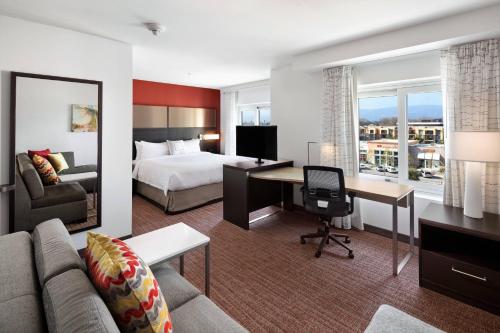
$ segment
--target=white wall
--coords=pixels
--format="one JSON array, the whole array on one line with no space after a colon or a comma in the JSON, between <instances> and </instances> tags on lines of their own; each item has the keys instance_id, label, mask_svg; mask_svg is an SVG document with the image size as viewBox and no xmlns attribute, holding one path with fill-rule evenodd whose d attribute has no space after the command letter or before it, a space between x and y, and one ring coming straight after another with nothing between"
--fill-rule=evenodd
<instances>
[{"instance_id":1,"label":"white wall","mask_svg":"<svg viewBox=\"0 0 500 333\"><path fill-rule=\"evenodd\" d=\"M433 50L456 44L499 36L500 32L500 4L495 5L443 18L359 39L349 41L314 51L301 54L293 57L293 68L297 70L309 70L346 64L355 64L365 61L369 61Z\"/></svg>"},{"instance_id":2,"label":"white wall","mask_svg":"<svg viewBox=\"0 0 500 333\"><path fill-rule=\"evenodd\" d=\"M132 234L132 203L130 157L132 137L132 51L131 46L119 42L67 30L16 19L0 16L0 70L2 74L0 82L0 148L1 166L0 175L1 183L8 183L9 153L9 71L17 71L87 79L103 81L103 109L101 114L103 126L102 197L102 227L94 230L118 237ZM4 193L0 198L0 233L8 233L8 214L7 207L8 197ZM78 248L85 247L86 235L84 232L72 236Z\"/></svg>"},{"instance_id":3,"label":"white wall","mask_svg":"<svg viewBox=\"0 0 500 333\"><path fill-rule=\"evenodd\" d=\"M301 71L293 71L290 66L280 68L272 70L271 75L271 93L272 115L272 123L278 126L278 157L281 159L289 159L294 161L294 165L300 167L307 164L307 141L320 141L320 125L322 92L323 92L321 72L310 73ZM317 145L312 144L311 149L313 157L311 164L318 163ZM301 196L297 186L295 187L294 202L301 205Z\"/></svg>"},{"instance_id":4,"label":"white wall","mask_svg":"<svg viewBox=\"0 0 500 333\"><path fill-rule=\"evenodd\" d=\"M271 75L271 85L272 119L274 124L278 125L278 153L280 158L294 160L294 165L300 167L307 163L307 141L321 141L321 122L323 89L321 72L314 72L294 70L291 65L272 70ZM409 79L413 79L416 74L424 73L426 77L439 75L439 53L433 52L414 57L394 58L390 60L365 63L356 66L359 81L364 84ZM392 208L388 205L360 199L362 221L367 224L388 230L392 230ZM399 233L409 235L409 209L399 208ZM415 235L418 236L418 216L432 200L417 196L415 200ZM319 164L319 152L318 145L311 144L311 164ZM301 205L301 194L296 186L294 193L294 203Z\"/></svg>"},{"instance_id":5,"label":"white wall","mask_svg":"<svg viewBox=\"0 0 500 333\"><path fill-rule=\"evenodd\" d=\"M72 114L72 104L98 105L98 89L97 85L81 83L18 77L17 81L16 102L16 154L30 150L40 150L48 148L53 152L70 151L74 152L76 165L89 164L97 164L98 144L97 132L71 132Z\"/></svg>"},{"instance_id":6,"label":"white wall","mask_svg":"<svg viewBox=\"0 0 500 333\"><path fill-rule=\"evenodd\" d=\"M258 104L267 103L271 103L271 98L270 87L268 84L263 86L246 88L242 88L238 90L238 105Z\"/></svg>"},{"instance_id":7,"label":"white wall","mask_svg":"<svg viewBox=\"0 0 500 333\"><path fill-rule=\"evenodd\" d=\"M427 78L440 76L440 51L429 51L412 55L398 57L381 60L362 63L355 65L358 85L407 80Z\"/></svg>"}]
</instances>

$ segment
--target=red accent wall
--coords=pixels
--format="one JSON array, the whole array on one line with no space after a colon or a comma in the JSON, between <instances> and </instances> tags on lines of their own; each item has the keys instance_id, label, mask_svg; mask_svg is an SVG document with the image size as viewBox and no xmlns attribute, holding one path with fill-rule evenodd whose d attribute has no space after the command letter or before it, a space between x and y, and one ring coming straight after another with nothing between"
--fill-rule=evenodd
<instances>
[{"instance_id":1,"label":"red accent wall","mask_svg":"<svg viewBox=\"0 0 500 333\"><path fill-rule=\"evenodd\" d=\"M203 88L188 86L139 80L133 79L133 105L140 105L176 106L181 107L200 107L216 109L217 119L217 130L220 131L220 90L216 89Z\"/></svg>"}]
</instances>

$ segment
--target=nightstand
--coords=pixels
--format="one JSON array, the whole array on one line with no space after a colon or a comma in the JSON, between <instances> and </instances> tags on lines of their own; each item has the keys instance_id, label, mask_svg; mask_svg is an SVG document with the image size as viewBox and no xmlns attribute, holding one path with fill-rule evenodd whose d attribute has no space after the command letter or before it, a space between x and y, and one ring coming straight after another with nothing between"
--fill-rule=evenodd
<instances>
[{"instance_id":1,"label":"nightstand","mask_svg":"<svg viewBox=\"0 0 500 333\"><path fill-rule=\"evenodd\" d=\"M500 215L484 213L484 218L480 220L468 217L463 215L463 209L437 204L429 204L419 219L419 234L420 244L419 267L419 282L420 286L439 292L496 314L500 314Z\"/></svg>"}]
</instances>

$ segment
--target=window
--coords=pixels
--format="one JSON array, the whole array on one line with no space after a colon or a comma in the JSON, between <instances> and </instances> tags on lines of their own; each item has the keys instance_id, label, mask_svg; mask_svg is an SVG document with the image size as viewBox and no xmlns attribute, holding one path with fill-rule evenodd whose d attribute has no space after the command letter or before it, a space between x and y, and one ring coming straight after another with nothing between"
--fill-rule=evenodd
<instances>
[{"instance_id":1,"label":"window","mask_svg":"<svg viewBox=\"0 0 500 333\"><path fill-rule=\"evenodd\" d=\"M390 91L387 96L382 95L358 98L359 129L360 137L360 173L384 176L398 178L398 159L397 155L398 145L398 132L397 128L398 122L397 96Z\"/></svg>"},{"instance_id":2,"label":"window","mask_svg":"<svg viewBox=\"0 0 500 333\"><path fill-rule=\"evenodd\" d=\"M419 191L437 194L441 194L444 180L444 136L442 96L440 86L436 81L412 86L410 85L387 86L365 92L361 86L358 96L360 173L376 176L382 176L390 180L414 185Z\"/></svg>"},{"instance_id":3,"label":"window","mask_svg":"<svg viewBox=\"0 0 500 333\"><path fill-rule=\"evenodd\" d=\"M257 125L262 126L267 126L271 125L271 109L270 105L266 104L260 104L258 105L245 105L239 106L240 115L241 119L241 125L248 126L253 126Z\"/></svg>"}]
</instances>

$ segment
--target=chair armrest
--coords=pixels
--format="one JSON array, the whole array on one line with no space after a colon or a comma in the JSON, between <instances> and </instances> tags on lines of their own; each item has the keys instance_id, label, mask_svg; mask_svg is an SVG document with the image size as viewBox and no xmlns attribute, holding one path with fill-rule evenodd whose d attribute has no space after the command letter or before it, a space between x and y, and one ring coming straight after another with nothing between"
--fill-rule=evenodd
<instances>
[{"instance_id":1,"label":"chair armrest","mask_svg":"<svg viewBox=\"0 0 500 333\"><path fill-rule=\"evenodd\" d=\"M63 171L65 172L61 173L63 174L73 174L91 172L96 172L97 170L97 166L92 164L88 164L90 165L86 165L76 166Z\"/></svg>"}]
</instances>

